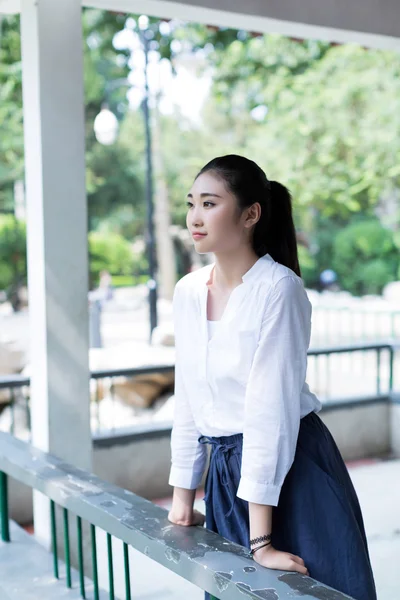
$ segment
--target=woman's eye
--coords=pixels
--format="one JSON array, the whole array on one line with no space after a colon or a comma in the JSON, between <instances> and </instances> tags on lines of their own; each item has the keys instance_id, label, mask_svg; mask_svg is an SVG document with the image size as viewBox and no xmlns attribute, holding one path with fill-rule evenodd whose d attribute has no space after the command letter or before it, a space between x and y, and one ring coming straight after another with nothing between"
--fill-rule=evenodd
<instances>
[{"instance_id":1,"label":"woman's eye","mask_svg":"<svg viewBox=\"0 0 400 600\"><path fill-rule=\"evenodd\" d=\"M214 203L206 201L203 203L205 207L205 205L214 206ZM193 204L191 202L187 201L186 204L187 207L189 208L193 206Z\"/></svg>"}]
</instances>

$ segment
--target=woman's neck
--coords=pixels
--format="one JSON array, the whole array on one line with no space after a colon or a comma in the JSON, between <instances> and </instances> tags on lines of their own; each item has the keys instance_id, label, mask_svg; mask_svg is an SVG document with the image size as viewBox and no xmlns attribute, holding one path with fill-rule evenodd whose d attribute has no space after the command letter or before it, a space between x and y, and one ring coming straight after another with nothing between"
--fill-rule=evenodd
<instances>
[{"instance_id":1,"label":"woman's neck","mask_svg":"<svg viewBox=\"0 0 400 600\"><path fill-rule=\"evenodd\" d=\"M215 265L212 272L210 285L224 290L231 289L241 284L243 275L250 270L259 258L252 249L247 253L241 251L239 255L231 254L227 255L215 254Z\"/></svg>"}]
</instances>

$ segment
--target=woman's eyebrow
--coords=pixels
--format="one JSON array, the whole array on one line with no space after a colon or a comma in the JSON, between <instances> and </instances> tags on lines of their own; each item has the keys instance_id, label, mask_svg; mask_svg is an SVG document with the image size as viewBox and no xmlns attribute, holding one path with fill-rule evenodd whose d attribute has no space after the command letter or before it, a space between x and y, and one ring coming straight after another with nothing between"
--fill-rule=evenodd
<instances>
[{"instance_id":1,"label":"woman's eyebrow","mask_svg":"<svg viewBox=\"0 0 400 600\"><path fill-rule=\"evenodd\" d=\"M202 198L207 197L211 197L222 198L222 197L216 194L212 193L207 193L207 192L205 193L201 193L200 196ZM193 195L190 193L188 193L187 196L189 198L193 198Z\"/></svg>"}]
</instances>

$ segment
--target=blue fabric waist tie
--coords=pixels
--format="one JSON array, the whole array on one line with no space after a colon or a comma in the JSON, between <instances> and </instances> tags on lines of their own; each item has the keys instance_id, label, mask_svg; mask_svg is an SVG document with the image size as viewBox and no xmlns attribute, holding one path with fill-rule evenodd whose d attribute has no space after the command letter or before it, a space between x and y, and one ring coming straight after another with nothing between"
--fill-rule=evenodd
<instances>
[{"instance_id":1,"label":"blue fabric waist tie","mask_svg":"<svg viewBox=\"0 0 400 600\"><path fill-rule=\"evenodd\" d=\"M231 483L232 479L227 460L227 454L232 450L238 447L242 436L239 434L220 438L216 437L202 436L198 439L200 444L211 444L211 452L209 470L206 480L205 487L205 495L204 500L206 503L210 500L212 484L219 480L226 490L229 501L230 507L227 513L225 513L225 517L229 517L232 513L235 505L236 495L232 491L232 487Z\"/></svg>"}]
</instances>

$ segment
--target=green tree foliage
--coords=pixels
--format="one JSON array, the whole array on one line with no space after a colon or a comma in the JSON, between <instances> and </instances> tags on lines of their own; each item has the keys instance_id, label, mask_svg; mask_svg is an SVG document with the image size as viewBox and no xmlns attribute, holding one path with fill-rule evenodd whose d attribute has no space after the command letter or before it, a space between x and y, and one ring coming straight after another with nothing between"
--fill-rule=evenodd
<instances>
[{"instance_id":1,"label":"green tree foliage","mask_svg":"<svg viewBox=\"0 0 400 600\"><path fill-rule=\"evenodd\" d=\"M124 205L133 205L135 217L139 220L139 231L143 231L144 213L143 188L141 178L141 172L138 157L135 157L129 148L127 148L120 141L112 146L104 147L96 143L87 157L87 194L89 209L89 230L96 230L104 219L111 218Z\"/></svg>"},{"instance_id":2,"label":"green tree foliage","mask_svg":"<svg viewBox=\"0 0 400 600\"><path fill-rule=\"evenodd\" d=\"M111 12L85 8L82 14L84 45L84 72L85 94L85 107L87 134L87 143L89 147L95 143L93 128L93 121L106 100L110 109L116 114L118 118L122 118L128 107L126 92L127 88L123 86L109 87L110 82L126 78L130 70L128 64L130 53L124 49L116 49L113 43L114 37L124 26L126 15Z\"/></svg>"},{"instance_id":3,"label":"green tree foliage","mask_svg":"<svg viewBox=\"0 0 400 600\"><path fill-rule=\"evenodd\" d=\"M199 71L211 73L213 78L211 94L203 112L201 124L195 124L177 114L161 117L162 148L174 223L185 226L185 196L198 170L215 155L236 152L253 158L265 169L268 176L287 185L293 194L296 225L309 240L311 252L300 250L305 281L312 282L323 269L332 267L336 253L335 237L361 216L367 220L375 219L384 198L397 197L400 185L400 58L395 52L366 50L354 45L333 46L326 42L293 40L275 35L263 35L229 29L150 18L149 44L151 51L168 60L174 70L178 60L195 54ZM145 166L143 119L141 114L127 111L126 87L108 85L128 75L130 50L114 46L115 35L127 25L131 27L137 17L85 8L83 12L85 76L87 185L89 210L89 228L104 232L123 233L130 241L142 234L145 226L144 180ZM0 115L5 123L0 138L0 208L12 208L12 184L22 173L22 132L19 24L17 17L4 17L2 23L0 49ZM114 147L103 147L94 139L93 122L105 99L120 121L120 133ZM392 266L387 266L387 256L378 254L367 261L383 260L386 266L365 267L364 276L374 280L374 289L380 288L389 275L394 278ZM390 216L390 225L399 246L400 212ZM342 276L341 283L351 289L361 289L361 285Z\"/></svg>"},{"instance_id":4,"label":"green tree foliage","mask_svg":"<svg viewBox=\"0 0 400 600\"><path fill-rule=\"evenodd\" d=\"M400 185L400 56L394 52L370 51L351 45L335 47L315 46L310 42L301 44L278 36L265 36L251 40L245 45L235 42L221 56L215 75L214 93L221 107L220 126L216 131L230 131L232 138L239 137L243 149L257 159L272 177L287 183L300 207L311 206L325 216L345 221L359 211L372 215L381 193ZM257 107L265 107L267 115L258 122L251 118L251 111ZM232 128L239 128L234 137ZM252 73L253 59L257 65Z\"/></svg>"},{"instance_id":5,"label":"green tree foliage","mask_svg":"<svg viewBox=\"0 0 400 600\"><path fill-rule=\"evenodd\" d=\"M127 88L123 83L130 71L128 64L131 52L123 48L116 49L113 43L114 37L124 26L126 15L93 9L83 9L83 28L85 44L84 57L86 146L87 196L88 200L89 230L95 229L106 216L110 215L123 204L134 204L135 208L140 207L143 201L143 188L139 170L129 151L118 139L113 146L103 146L96 141L93 128L94 120L105 101L121 123L128 109ZM111 85L116 81L122 81L121 85Z\"/></svg>"},{"instance_id":6,"label":"green tree foliage","mask_svg":"<svg viewBox=\"0 0 400 600\"><path fill-rule=\"evenodd\" d=\"M9 292L15 287L26 283L26 274L27 270L26 259L26 232L25 223L18 221L11 216L0 215L0 290L6 290Z\"/></svg>"},{"instance_id":7,"label":"green tree foliage","mask_svg":"<svg viewBox=\"0 0 400 600\"><path fill-rule=\"evenodd\" d=\"M380 293L384 285L395 279L399 263L399 253L394 241L392 232L381 225L378 220L362 220L362 221L350 224L337 234L334 240L333 249L333 267L337 272L340 284L346 289L356 294L373 294Z\"/></svg>"},{"instance_id":8,"label":"green tree foliage","mask_svg":"<svg viewBox=\"0 0 400 600\"><path fill-rule=\"evenodd\" d=\"M97 283L99 275L102 270L106 270L113 275L131 275L133 268L133 253L130 245L123 237L116 234L102 234L98 232L91 232L89 235L89 251L91 259L90 264L90 272L93 283Z\"/></svg>"},{"instance_id":9,"label":"green tree foliage","mask_svg":"<svg viewBox=\"0 0 400 600\"><path fill-rule=\"evenodd\" d=\"M317 272L332 266L335 236L361 214L364 218L374 218L383 198L398 193L400 185L400 56L395 52L367 50L351 45L332 47L327 43L297 42L277 36L261 36L242 43L235 41L224 51L216 50L209 55L214 71L213 95L217 104L210 100L205 111L205 119L220 147L221 140L230 145L231 150L252 157L265 169L269 177L284 182L293 193L296 224L309 237ZM363 274L371 283L364 288L345 277L340 282L349 290L376 290L396 276L391 265L368 267ZM400 212L390 216L390 223L395 235L400 229Z\"/></svg>"},{"instance_id":10,"label":"green tree foliage","mask_svg":"<svg viewBox=\"0 0 400 600\"><path fill-rule=\"evenodd\" d=\"M113 148L101 146L95 139L93 128L94 119L106 99L119 119L123 117L127 109L126 86L116 87L109 91L109 81L126 78L130 71L128 64L130 53L125 49L116 50L113 44L114 37L123 27L126 19L125 15L92 9L84 9L83 14L85 106L86 150L89 216L95 224L99 219L113 210L115 206L135 198L139 205L142 194L141 180L130 163L125 148L117 146ZM0 122L1 126L0 145L0 210L13 210L13 187L15 179L23 179L22 85L19 16L8 16L0 20ZM113 180L105 182L111 175Z\"/></svg>"},{"instance_id":11,"label":"green tree foliage","mask_svg":"<svg viewBox=\"0 0 400 600\"><path fill-rule=\"evenodd\" d=\"M315 256L312 255L309 249L302 245L298 245L298 255L302 278L304 282L307 287L315 287L318 283L318 278L319 272L317 266L317 262Z\"/></svg>"},{"instance_id":12,"label":"green tree foliage","mask_svg":"<svg viewBox=\"0 0 400 600\"><path fill-rule=\"evenodd\" d=\"M13 16L0 16L0 211L13 211L13 190L14 182L23 178L23 138L22 115L22 85L19 25L19 17Z\"/></svg>"},{"instance_id":13,"label":"green tree foliage","mask_svg":"<svg viewBox=\"0 0 400 600\"><path fill-rule=\"evenodd\" d=\"M106 270L115 275L132 275L132 273L140 274L146 271L147 266L146 259L142 254L133 253L131 246L122 236L111 232L101 233L92 231L89 235L90 271L92 284L97 285L99 274L102 270ZM0 219L0 255L2 259L0 263L0 290L6 290L9 296L20 286L26 284L27 276L26 249L26 230L25 223L17 220L13 217L2 215Z\"/></svg>"}]
</instances>

